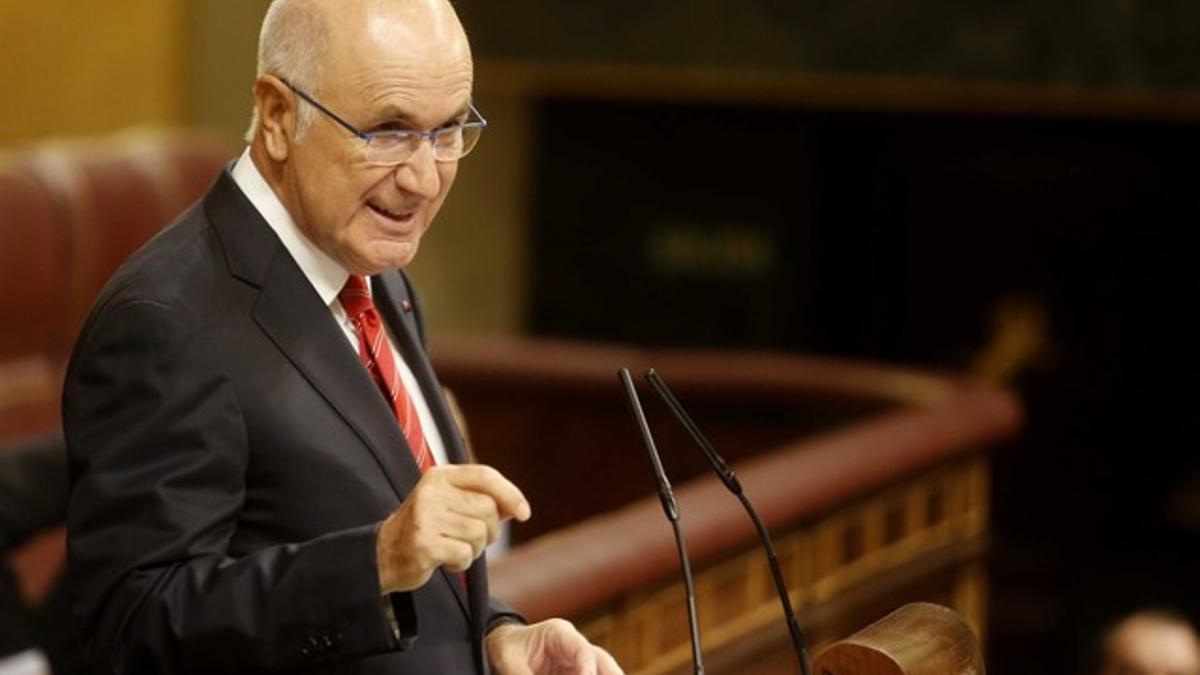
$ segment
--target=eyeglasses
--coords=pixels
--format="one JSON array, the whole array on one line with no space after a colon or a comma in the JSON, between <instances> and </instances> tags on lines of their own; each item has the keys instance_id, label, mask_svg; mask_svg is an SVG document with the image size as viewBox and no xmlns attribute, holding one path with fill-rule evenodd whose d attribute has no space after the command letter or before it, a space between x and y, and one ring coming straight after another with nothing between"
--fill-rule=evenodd
<instances>
[{"instance_id":1,"label":"eyeglasses","mask_svg":"<svg viewBox=\"0 0 1200 675\"><path fill-rule=\"evenodd\" d=\"M418 151L423 140L429 139L435 160L441 162L450 162L458 160L470 153L477 143L488 123L473 105L468 106L473 119L467 122L457 123L429 131L401 129L363 132L331 111L304 91L294 86L285 79L280 78L294 93L365 143L365 159L372 164L382 166L393 166L405 163Z\"/></svg>"}]
</instances>

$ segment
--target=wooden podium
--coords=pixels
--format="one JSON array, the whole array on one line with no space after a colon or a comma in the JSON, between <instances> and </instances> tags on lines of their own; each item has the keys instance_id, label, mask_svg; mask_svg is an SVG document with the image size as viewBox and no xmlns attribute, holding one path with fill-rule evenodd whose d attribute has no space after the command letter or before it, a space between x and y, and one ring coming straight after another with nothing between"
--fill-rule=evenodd
<instances>
[{"instance_id":1,"label":"wooden podium","mask_svg":"<svg viewBox=\"0 0 1200 675\"><path fill-rule=\"evenodd\" d=\"M985 672L979 642L964 620L949 608L929 603L913 603L904 606L848 638L834 643L820 652L813 663L813 673L817 675L981 675Z\"/></svg>"}]
</instances>

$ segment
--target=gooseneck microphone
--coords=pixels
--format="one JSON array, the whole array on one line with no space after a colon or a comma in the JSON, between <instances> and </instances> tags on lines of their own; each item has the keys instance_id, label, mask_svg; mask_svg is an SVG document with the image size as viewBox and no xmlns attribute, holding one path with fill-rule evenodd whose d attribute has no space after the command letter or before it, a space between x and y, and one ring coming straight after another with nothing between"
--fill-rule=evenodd
<instances>
[{"instance_id":1,"label":"gooseneck microphone","mask_svg":"<svg viewBox=\"0 0 1200 675\"><path fill-rule=\"evenodd\" d=\"M665 513L672 526L683 573L687 604L694 671L695 675L703 675L704 671L701 649L693 577L688 557L684 536L679 524L679 510L669 482L664 470L631 377L627 368L621 368L618 372L618 376L623 386L630 408L647 450L657 484L659 496Z\"/></svg>"},{"instance_id":2,"label":"gooseneck microphone","mask_svg":"<svg viewBox=\"0 0 1200 675\"><path fill-rule=\"evenodd\" d=\"M651 368L645 373L645 377L700 448L714 471L729 490L741 503L753 521L768 559L775 587L779 597L802 674L812 675L804 638L792 607L789 594L780 569L776 553L764 524L744 492L735 474L702 433L655 370Z\"/></svg>"}]
</instances>

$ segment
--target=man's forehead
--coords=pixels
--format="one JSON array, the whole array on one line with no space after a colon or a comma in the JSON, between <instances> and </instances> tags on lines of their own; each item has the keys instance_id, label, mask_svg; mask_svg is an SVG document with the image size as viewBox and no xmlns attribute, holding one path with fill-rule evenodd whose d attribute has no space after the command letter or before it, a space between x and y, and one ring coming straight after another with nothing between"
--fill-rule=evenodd
<instances>
[{"instance_id":1,"label":"man's forehead","mask_svg":"<svg viewBox=\"0 0 1200 675\"><path fill-rule=\"evenodd\" d=\"M350 0L351 4L365 4L357 12L338 12L331 27L330 48L327 57L331 70L337 71L341 65L353 70L361 70L376 64L386 67L391 63L410 69L424 77L460 77L464 71L469 79L472 65L469 45L465 34L451 8L445 11L425 10L445 3L433 3L429 0Z\"/></svg>"},{"instance_id":2,"label":"man's forehead","mask_svg":"<svg viewBox=\"0 0 1200 675\"><path fill-rule=\"evenodd\" d=\"M433 123L450 121L469 114L471 103L469 96L456 96L451 99L446 99L446 104L442 106L443 110L433 113L440 119L434 120L427 120L422 118L426 116L413 105L404 102L390 101L384 103L373 110L373 114L381 120L392 120L405 122L415 125L421 125Z\"/></svg>"},{"instance_id":3,"label":"man's forehead","mask_svg":"<svg viewBox=\"0 0 1200 675\"><path fill-rule=\"evenodd\" d=\"M465 35L451 9L446 13L437 8L446 4L440 0L348 0L360 10L338 15L327 56L323 87L366 104L375 112L389 105L397 112L452 115L470 100L473 75L473 64Z\"/></svg>"},{"instance_id":4,"label":"man's forehead","mask_svg":"<svg viewBox=\"0 0 1200 675\"><path fill-rule=\"evenodd\" d=\"M453 8L447 0L325 0L313 8L323 14L323 18L335 33L333 37L351 40L361 40L368 37L381 40L432 41L448 45L465 40L465 34Z\"/></svg>"}]
</instances>

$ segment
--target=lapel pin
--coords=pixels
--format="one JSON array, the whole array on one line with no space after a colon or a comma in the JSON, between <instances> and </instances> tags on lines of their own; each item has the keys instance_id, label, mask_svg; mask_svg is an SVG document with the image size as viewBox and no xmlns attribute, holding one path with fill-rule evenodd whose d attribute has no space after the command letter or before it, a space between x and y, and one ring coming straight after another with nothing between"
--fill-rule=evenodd
<instances>
[{"instance_id":1,"label":"lapel pin","mask_svg":"<svg viewBox=\"0 0 1200 675\"><path fill-rule=\"evenodd\" d=\"M412 304L410 300L404 299L401 304L403 311L406 313L412 313L413 309Z\"/></svg>"}]
</instances>

